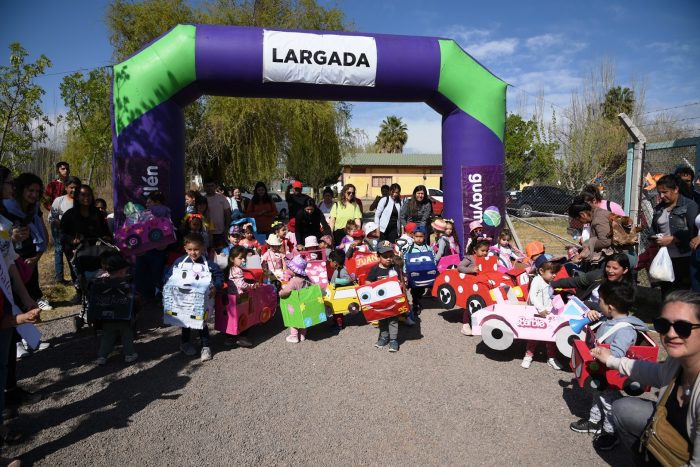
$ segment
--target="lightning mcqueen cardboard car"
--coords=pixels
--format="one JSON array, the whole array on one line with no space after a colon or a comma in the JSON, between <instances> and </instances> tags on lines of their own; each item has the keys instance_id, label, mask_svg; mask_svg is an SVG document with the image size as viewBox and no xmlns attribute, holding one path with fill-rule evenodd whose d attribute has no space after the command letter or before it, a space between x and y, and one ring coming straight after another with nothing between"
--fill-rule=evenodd
<instances>
[{"instance_id":1,"label":"lightning mcqueen cardboard car","mask_svg":"<svg viewBox=\"0 0 700 467\"><path fill-rule=\"evenodd\" d=\"M376 321L398 315L409 311L409 303L400 281L397 277L388 277L377 281L365 284L357 288L357 294L359 298L362 311L367 321Z\"/></svg>"}]
</instances>

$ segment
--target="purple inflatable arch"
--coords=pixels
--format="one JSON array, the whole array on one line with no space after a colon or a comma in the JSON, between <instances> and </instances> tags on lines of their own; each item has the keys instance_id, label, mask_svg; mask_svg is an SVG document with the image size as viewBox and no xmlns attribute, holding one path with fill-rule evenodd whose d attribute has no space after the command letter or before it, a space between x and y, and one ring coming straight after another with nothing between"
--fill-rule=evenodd
<instances>
[{"instance_id":1,"label":"purple inflatable arch","mask_svg":"<svg viewBox=\"0 0 700 467\"><path fill-rule=\"evenodd\" d=\"M113 134L114 204L118 223L123 219L123 206L130 201L141 203L149 192L160 189L170 201L175 219L183 214L182 195L184 188L184 121L183 108L201 95L295 98L351 101L424 102L442 115L443 179L446 217L454 218L459 237L464 243L469 221L480 220L494 233L501 228L504 209L503 173L504 154L503 143L506 85L460 48L455 41L441 38L310 31L291 31L246 27L202 25L179 25L114 67L112 112Z\"/></svg>"}]
</instances>

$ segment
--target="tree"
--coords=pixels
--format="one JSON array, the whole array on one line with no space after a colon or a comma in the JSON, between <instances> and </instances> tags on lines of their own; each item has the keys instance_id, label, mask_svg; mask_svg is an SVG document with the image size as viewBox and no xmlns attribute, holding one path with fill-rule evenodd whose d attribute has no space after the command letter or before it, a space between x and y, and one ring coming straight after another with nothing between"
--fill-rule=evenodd
<instances>
[{"instance_id":1,"label":"tree","mask_svg":"<svg viewBox=\"0 0 700 467\"><path fill-rule=\"evenodd\" d=\"M380 124L380 130L377 136L376 144L379 153L402 153L408 138L407 131L407 127L400 117L394 116L393 115L388 117Z\"/></svg>"},{"instance_id":2,"label":"tree","mask_svg":"<svg viewBox=\"0 0 700 467\"><path fill-rule=\"evenodd\" d=\"M601 106L604 118L608 120L617 122L617 118L618 114L623 112L632 117L635 103L634 91L626 87L616 86L609 89L605 96L605 99Z\"/></svg>"},{"instance_id":3,"label":"tree","mask_svg":"<svg viewBox=\"0 0 700 467\"><path fill-rule=\"evenodd\" d=\"M558 147L557 143L548 141L544 136L541 125L536 118L525 120L518 114L509 114L506 121L504 142L505 152L505 171L507 188L519 188L522 183L536 182L541 183L548 183L555 180L556 170L556 164L555 153Z\"/></svg>"},{"instance_id":4,"label":"tree","mask_svg":"<svg viewBox=\"0 0 700 467\"><path fill-rule=\"evenodd\" d=\"M40 108L41 98L45 92L42 87L34 83L35 78L43 74L45 69L51 66L50 60L43 54L33 63L24 63L28 53L19 43L10 43L10 66L0 66L0 161L11 166L16 166L20 163L31 159L31 149L34 144L44 141L47 137L46 128L52 124ZM6 156L10 159L9 163L5 161Z\"/></svg>"},{"instance_id":5,"label":"tree","mask_svg":"<svg viewBox=\"0 0 700 467\"><path fill-rule=\"evenodd\" d=\"M68 125L67 144L64 154L65 158L71 162L74 167L81 167L80 173L87 174L86 183L91 184L95 168L98 172L98 177L103 181L109 180L111 173L111 160L112 146L110 118L110 91L111 77L107 70L103 68L92 70L86 78L79 72L66 76L60 85L61 95L68 110L66 116Z\"/></svg>"}]
</instances>

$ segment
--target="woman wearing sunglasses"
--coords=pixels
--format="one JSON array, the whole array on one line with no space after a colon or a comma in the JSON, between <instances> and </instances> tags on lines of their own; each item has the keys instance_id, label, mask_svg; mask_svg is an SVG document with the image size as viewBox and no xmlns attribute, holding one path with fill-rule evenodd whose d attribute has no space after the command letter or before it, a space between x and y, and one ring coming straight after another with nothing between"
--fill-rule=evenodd
<instances>
[{"instance_id":1,"label":"woman wearing sunglasses","mask_svg":"<svg viewBox=\"0 0 700 467\"><path fill-rule=\"evenodd\" d=\"M348 220L354 220L358 229L361 228L362 213L356 201L356 187L352 184L345 184L342 189L339 197L339 201L334 204L330 212L330 219L328 223L333 234L334 243L338 246L345 235L345 227Z\"/></svg>"},{"instance_id":2,"label":"woman wearing sunglasses","mask_svg":"<svg viewBox=\"0 0 700 467\"><path fill-rule=\"evenodd\" d=\"M692 291L674 291L667 296L660 317L654 320L654 326L662 338L662 343L669 356L663 363L658 363L613 357L607 348L597 347L592 350L592 355L611 369L616 369L641 384L661 388L659 395L661 399L667 391L671 390L666 405L668 422L691 446L689 465L695 465L700 459L700 432L697 427L700 422L700 385L698 377L700 370L700 294ZM656 406L656 402L629 397L615 401L612 407L613 419L621 441L640 466L648 463L644 455L639 453L640 440Z\"/></svg>"}]
</instances>

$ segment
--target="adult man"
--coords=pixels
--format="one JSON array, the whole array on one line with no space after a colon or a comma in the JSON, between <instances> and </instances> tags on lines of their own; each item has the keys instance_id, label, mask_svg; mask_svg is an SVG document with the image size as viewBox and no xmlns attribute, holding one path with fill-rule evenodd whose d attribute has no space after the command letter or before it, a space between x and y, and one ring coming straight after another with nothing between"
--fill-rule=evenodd
<instances>
[{"instance_id":1,"label":"adult man","mask_svg":"<svg viewBox=\"0 0 700 467\"><path fill-rule=\"evenodd\" d=\"M213 180L209 179L204 181L204 188L208 206L209 218L212 224L210 228L212 235L213 244L216 245L218 241L226 243L226 235L231 219L231 207L227 198L223 195L216 192L217 185Z\"/></svg>"},{"instance_id":2,"label":"adult man","mask_svg":"<svg viewBox=\"0 0 700 467\"><path fill-rule=\"evenodd\" d=\"M683 183L679 188L682 195L696 202L696 204L700 205L700 192L694 188L693 183L695 177L694 170L690 167L686 165L681 165L675 169L674 175L678 176Z\"/></svg>"},{"instance_id":3,"label":"adult man","mask_svg":"<svg viewBox=\"0 0 700 467\"><path fill-rule=\"evenodd\" d=\"M48 183L45 190L45 194L43 206L47 212L51 212L51 207L55 199L65 194L65 183L70 174L69 163L62 161L57 163L55 167L57 175L56 179ZM57 282L64 282L64 274L63 251L60 239L60 228L58 223L50 223L54 249L55 278Z\"/></svg>"},{"instance_id":4,"label":"adult man","mask_svg":"<svg viewBox=\"0 0 700 467\"><path fill-rule=\"evenodd\" d=\"M289 214L289 218L294 219L299 211L303 209L307 199L311 199L309 196L302 193L303 186L302 181L296 180L288 187L285 196L285 198L288 204Z\"/></svg>"}]
</instances>

